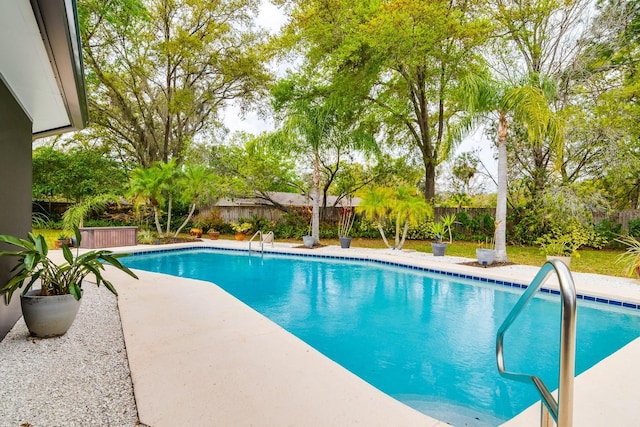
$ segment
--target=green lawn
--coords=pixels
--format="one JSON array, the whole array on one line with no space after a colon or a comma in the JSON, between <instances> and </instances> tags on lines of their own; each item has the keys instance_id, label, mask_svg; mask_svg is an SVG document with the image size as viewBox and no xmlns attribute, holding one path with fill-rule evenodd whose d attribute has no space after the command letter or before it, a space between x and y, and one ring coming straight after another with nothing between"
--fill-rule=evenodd
<instances>
[{"instance_id":1,"label":"green lawn","mask_svg":"<svg viewBox=\"0 0 640 427\"><path fill-rule=\"evenodd\" d=\"M572 258L571 265L571 271L593 273L623 277L624 265L614 263L623 250L594 250L586 249L579 251L580 256ZM538 247L510 246L507 249L509 260L514 263L527 265L542 266L546 257L540 253ZM447 249L447 255L475 258L475 250L478 245L474 242L455 241ZM380 239L373 239L353 238L352 247L385 248L384 242ZM421 252L431 253L431 246L429 241L413 241L407 240L404 249L411 249ZM59 230L43 230L33 230L37 234L43 234L49 247L53 248L60 232ZM322 243L326 245L339 245L338 239L322 239ZM277 239L283 241L302 244L301 240L291 239ZM221 235L220 239L234 239L233 235Z\"/></svg>"}]
</instances>

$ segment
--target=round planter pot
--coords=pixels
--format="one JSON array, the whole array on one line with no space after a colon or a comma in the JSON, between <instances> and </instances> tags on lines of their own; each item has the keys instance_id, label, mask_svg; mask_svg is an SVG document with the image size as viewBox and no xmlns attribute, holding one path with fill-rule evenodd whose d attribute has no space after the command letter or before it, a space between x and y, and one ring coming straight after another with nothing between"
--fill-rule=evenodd
<instances>
[{"instance_id":1,"label":"round planter pot","mask_svg":"<svg viewBox=\"0 0 640 427\"><path fill-rule=\"evenodd\" d=\"M559 260L564 263L567 267L570 267L571 259L571 257L569 256L555 256L547 255L546 257L547 261L554 260Z\"/></svg>"},{"instance_id":2,"label":"round planter pot","mask_svg":"<svg viewBox=\"0 0 640 427\"><path fill-rule=\"evenodd\" d=\"M350 246L352 238L350 237L339 237L341 249L342 248L350 248Z\"/></svg>"},{"instance_id":3,"label":"round planter pot","mask_svg":"<svg viewBox=\"0 0 640 427\"><path fill-rule=\"evenodd\" d=\"M42 338L54 337L64 335L73 323L80 306L80 301L76 301L72 295L40 296L40 290L30 290L26 295L21 295L21 304L23 316L31 335Z\"/></svg>"},{"instance_id":4,"label":"round planter pot","mask_svg":"<svg viewBox=\"0 0 640 427\"><path fill-rule=\"evenodd\" d=\"M303 236L303 245L308 248L312 248L314 244L315 240L313 237L314 236Z\"/></svg>"},{"instance_id":5,"label":"round planter pot","mask_svg":"<svg viewBox=\"0 0 640 427\"><path fill-rule=\"evenodd\" d=\"M246 237L244 233L236 233L235 236L235 240L240 241L241 241L245 240L245 236Z\"/></svg>"},{"instance_id":6,"label":"round planter pot","mask_svg":"<svg viewBox=\"0 0 640 427\"><path fill-rule=\"evenodd\" d=\"M220 232L216 231L210 231L208 234L211 240L218 240L219 236L220 236Z\"/></svg>"},{"instance_id":7,"label":"round planter pot","mask_svg":"<svg viewBox=\"0 0 640 427\"><path fill-rule=\"evenodd\" d=\"M431 243L432 248L432 252L434 256L444 256L448 243Z\"/></svg>"},{"instance_id":8,"label":"round planter pot","mask_svg":"<svg viewBox=\"0 0 640 427\"><path fill-rule=\"evenodd\" d=\"M495 260L496 253L495 250L489 249L479 248L477 249L476 250L476 256L479 264L483 265L484 266L491 265Z\"/></svg>"}]
</instances>

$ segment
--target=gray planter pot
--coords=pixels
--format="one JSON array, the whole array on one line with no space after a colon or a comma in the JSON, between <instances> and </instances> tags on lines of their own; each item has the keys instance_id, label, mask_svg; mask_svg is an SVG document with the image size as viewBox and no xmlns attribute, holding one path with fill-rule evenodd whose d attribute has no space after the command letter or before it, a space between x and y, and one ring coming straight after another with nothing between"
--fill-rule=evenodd
<instances>
[{"instance_id":1,"label":"gray planter pot","mask_svg":"<svg viewBox=\"0 0 640 427\"><path fill-rule=\"evenodd\" d=\"M350 246L352 238L350 237L339 237L341 249L342 248L350 248Z\"/></svg>"},{"instance_id":2,"label":"gray planter pot","mask_svg":"<svg viewBox=\"0 0 640 427\"><path fill-rule=\"evenodd\" d=\"M477 249L476 250L476 256L479 264L483 265L484 266L491 265L495 260L496 253L495 250L489 249L479 248Z\"/></svg>"},{"instance_id":3,"label":"gray planter pot","mask_svg":"<svg viewBox=\"0 0 640 427\"><path fill-rule=\"evenodd\" d=\"M448 243L431 243L433 255L436 256L444 256Z\"/></svg>"},{"instance_id":4,"label":"gray planter pot","mask_svg":"<svg viewBox=\"0 0 640 427\"><path fill-rule=\"evenodd\" d=\"M64 335L73 323L80 305L80 301L76 301L72 295L40 296L40 289L36 290L31 290L25 295L21 295L21 302L23 317L31 335L42 338L54 337Z\"/></svg>"},{"instance_id":5,"label":"gray planter pot","mask_svg":"<svg viewBox=\"0 0 640 427\"><path fill-rule=\"evenodd\" d=\"M303 236L303 245L308 248L312 248L314 244L314 240L313 236Z\"/></svg>"}]
</instances>

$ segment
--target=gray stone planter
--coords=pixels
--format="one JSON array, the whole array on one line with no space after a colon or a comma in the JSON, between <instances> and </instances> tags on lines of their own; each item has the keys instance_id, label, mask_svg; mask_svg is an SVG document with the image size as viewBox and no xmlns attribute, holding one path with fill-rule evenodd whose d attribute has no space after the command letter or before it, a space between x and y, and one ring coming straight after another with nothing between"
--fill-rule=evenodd
<instances>
[{"instance_id":1,"label":"gray stone planter","mask_svg":"<svg viewBox=\"0 0 640 427\"><path fill-rule=\"evenodd\" d=\"M73 323L79 308L80 304L72 295L40 296L40 289L35 290L31 290L25 295L21 295L21 302L23 317L31 335L42 338L52 337L64 335Z\"/></svg>"},{"instance_id":2,"label":"gray stone planter","mask_svg":"<svg viewBox=\"0 0 640 427\"><path fill-rule=\"evenodd\" d=\"M431 243L432 248L432 252L434 256L444 256L448 243Z\"/></svg>"},{"instance_id":3,"label":"gray stone planter","mask_svg":"<svg viewBox=\"0 0 640 427\"><path fill-rule=\"evenodd\" d=\"M312 248L314 244L315 240L314 240L313 236L303 236L303 245L308 248Z\"/></svg>"},{"instance_id":4,"label":"gray stone planter","mask_svg":"<svg viewBox=\"0 0 640 427\"><path fill-rule=\"evenodd\" d=\"M342 248L350 248L350 246L352 238L350 237L339 237L341 249Z\"/></svg>"},{"instance_id":5,"label":"gray stone planter","mask_svg":"<svg viewBox=\"0 0 640 427\"><path fill-rule=\"evenodd\" d=\"M479 264L484 266L491 265L495 260L496 253L494 249L476 248L476 256Z\"/></svg>"}]
</instances>

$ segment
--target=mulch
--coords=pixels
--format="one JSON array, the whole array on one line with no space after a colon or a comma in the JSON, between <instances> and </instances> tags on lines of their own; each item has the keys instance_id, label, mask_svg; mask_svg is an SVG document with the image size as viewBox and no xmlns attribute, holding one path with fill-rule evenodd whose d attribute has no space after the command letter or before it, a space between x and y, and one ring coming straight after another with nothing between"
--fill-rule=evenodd
<instances>
[{"instance_id":1,"label":"mulch","mask_svg":"<svg viewBox=\"0 0 640 427\"><path fill-rule=\"evenodd\" d=\"M464 262L460 263L457 264L465 265L482 268L490 268L506 266L515 264L512 262L495 262L489 265L483 265L476 261L472 261L468 262Z\"/></svg>"},{"instance_id":2,"label":"mulch","mask_svg":"<svg viewBox=\"0 0 640 427\"><path fill-rule=\"evenodd\" d=\"M313 247L310 248L304 245L295 246L292 248L301 249L315 249L325 247L328 245L320 244L314 244Z\"/></svg>"}]
</instances>

